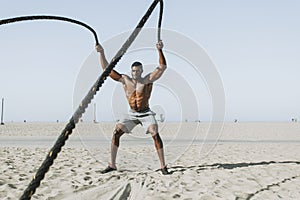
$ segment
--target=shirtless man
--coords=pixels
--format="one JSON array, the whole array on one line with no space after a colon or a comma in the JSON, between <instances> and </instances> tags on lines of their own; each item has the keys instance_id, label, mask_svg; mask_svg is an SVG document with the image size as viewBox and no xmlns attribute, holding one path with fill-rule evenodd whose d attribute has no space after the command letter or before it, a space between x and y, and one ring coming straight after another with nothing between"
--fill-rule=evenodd
<instances>
[{"instance_id":1,"label":"shirtless man","mask_svg":"<svg viewBox=\"0 0 300 200\"><path fill-rule=\"evenodd\" d=\"M113 135L111 145L111 161L106 169L101 172L106 173L113 171L117 169L116 164L116 158L119 145L120 137L125 133L130 133L131 131L136 125L141 124L145 127L147 127L147 133L151 134L154 141L155 147L157 151L161 166L161 170L164 175L169 174L168 170L165 164L163 147L163 143L158 132L158 126L154 116L156 114L150 110L149 105L149 99L151 95L152 88L153 82L160 78L167 67L165 58L162 50L163 46L162 40L156 44L159 56L159 66L152 72L148 74L144 77L141 76L143 71L142 63L138 62L134 62L131 67L131 72L132 78L124 74L121 74L114 70L110 73L110 77L114 80L122 83L130 108L129 115L127 118L123 119L117 123ZM100 54L100 60L102 68L105 69L108 64L105 56L103 47L97 44L96 49Z\"/></svg>"}]
</instances>

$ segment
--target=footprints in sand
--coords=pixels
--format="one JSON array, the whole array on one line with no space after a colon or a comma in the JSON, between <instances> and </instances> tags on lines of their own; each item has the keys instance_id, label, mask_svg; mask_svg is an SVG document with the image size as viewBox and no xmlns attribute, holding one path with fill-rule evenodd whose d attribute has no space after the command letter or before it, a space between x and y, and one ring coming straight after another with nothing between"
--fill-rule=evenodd
<instances>
[{"instance_id":1,"label":"footprints in sand","mask_svg":"<svg viewBox=\"0 0 300 200\"><path fill-rule=\"evenodd\" d=\"M1 162L0 169L1 172L0 177L0 199L6 198L7 199L16 199L16 195L18 195L17 198L19 198L29 181L32 177L34 173L30 173L30 170L34 168L35 165L32 163L30 159L26 159L33 154L30 148L24 149L17 147L2 147L0 153L0 164Z\"/></svg>"},{"instance_id":2,"label":"footprints in sand","mask_svg":"<svg viewBox=\"0 0 300 200\"><path fill-rule=\"evenodd\" d=\"M9 187L13 189L17 189L17 187L13 184L9 183L8 186Z\"/></svg>"},{"instance_id":3,"label":"footprints in sand","mask_svg":"<svg viewBox=\"0 0 300 200\"><path fill-rule=\"evenodd\" d=\"M194 166L174 166L170 168L175 174L182 174L180 179L175 181L184 186L189 186L191 192L198 186L199 190L198 195L208 197L207 194L210 191L215 191L211 197L222 197L226 196L230 199L245 200L251 199L255 197L266 197L268 200L273 195L272 199L282 198L288 196L285 191L291 188L287 188L283 184L294 185L293 181L300 183L300 175L290 176L295 173L300 174L299 167L300 163L297 161L262 161L264 162L240 163L219 163ZM206 183L206 179L201 176L200 173L205 176L209 176L209 174L213 174L214 179L211 179L211 183L210 186L206 185L205 187L209 189L209 191L201 191L201 181ZM200 174L189 178L190 182L198 182L194 185L187 184L184 179L185 175L189 174L191 170ZM287 168L297 169L295 171L287 173L281 173L281 169ZM199 182L193 179L195 177L199 177ZM189 192L189 189L182 188L186 191L184 192ZM269 173L271 170L274 174L273 176ZM216 175L220 172L220 176ZM171 184L168 188L172 188ZM299 191L295 196L299 195ZM219 177L218 180L214 178ZM227 191L233 191L230 193ZM268 179L265 177L268 176Z\"/></svg>"},{"instance_id":4,"label":"footprints in sand","mask_svg":"<svg viewBox=\"0 0 300 200\"><path fill-rule=\"evenodd\" d=\"M84 188L84 190L90 188L97 179L93 180L94 175L85 170L93 171L94 167L89 166L91 159L78 159L78 155L79 155L86 150L79 148L74 151L69 148L66 148L61 152L62 156L56 160L53 166L46 175L40 186L36 192L35 197L46 199L60 199L59 197L72 193L77 190ZM0 199L6 198L7 199L18 199L32 179L38 168L49 150L46 148L38 148L2 147L0 154L1 163L0 167L1 171L0 178Z\"/></svg>"},{"instance_id":5,"label":"footprints in sand","mask_svg":"<svg viewBox=\"0 0 300 200\"><path fill-rule=\"evenodd\" d=\"M213 155L208 159L201 161L208 164L195 165L194 160L186 161L192 157L187 155L186 160L178 161L179 165L170 165L169 169L172 175L165 177L158 172L151 171L147 170L147 166L143 165L144 172L138 172L138 170L132 168L133 164L123 165L125 169L109 174L103 175L105 181L101 185L96 186L99 191L108 187L112 190L106 190L106 193L102 193L103 196L115 197L124 194L129 195L131 199L146 199L151 196L151 199L199 199L203 200L228 199L276 199L280 198L287 199L298 199L300 196L300 162L296 160L283 160L281 155L279 160L264 160L262 155L256 154L257 157L253 157L253 150L252 152L251 159L244 159L240 157L241 162L225 162L221 161L220 157L216 160L220 162L211 162L214 156L218 157L218 155ZM128 171L125 166L134 170ZM192 156L196 152L189 152ZM109 185L119 186L113 188ZM279 148L275 143L274 148ZM236 151L236 146L231 150ZM85 195L90 194L86 190ZM250 162L243 162L243 160L247 160ZM246 152L251 152L247 148ZM223 144L224 150L227 149ZM284 158L290 158L285 155Z\"/></svg>"},{"instance_id":6,"label":"footprints in sand","mask_svg":"<svg viewBox=\"0 0 300 200\"><path fill-rule=\"evenodd\" d=\"M224 158L215 153L202 160L193 159L198 149L192 147L180 160L168 165L171 175L163 176L157 169L157 162L140 162L141 159L149 160L145 157L134 158L130 155L123 154L118 159L118 171L106 174L96 172L106 166L96 162L84 148L64 148L44 179L34 195L34 199L50 199L54 200L65 199L129 199L198 199L202 200L235 199L297 199L300 195L300 161L289 156L288 152L281 151L281 157L272 157L275 159L266 159L259 153L252 152L244 146L231 146L231 151L223 144L216 150L228 153L230 158L236 158L230 161L226 154L222 154ZM18 199L32 178L48 151L46 148L24 148L4 147L0 153L1 164L0 185L0 199ZM167 154L169 157L177 154L178 149L169 147ZM270 148L280 149L280 145L276 144ZM243 154L243 150L251 153ZM292 149L300 150L299 146ZM263 145L267 153L268 148ZM238 157L239 154L247 157ZM283 150L287 146L282 146ZM290 158L285 160L281 158Z\"/></svg>"},{"instance_id":7,"label":"footprints in sand","mask_svg":"<svg viewBox=\"0 0 300 200\"><path fill-rule=\"evenodd\" d=\"M255 196L256 196L261 193L270 191L273 192L277 190L278 191L281 186L285 183L289 181L293 181L293 179L298 179L300 178L300 174L299 176L293 176L289 178L285 178L282 180L278 182L270 184L260 189L255 192L248 194L244 195L245 197L244 199L248 200ZM282 198L282 196L280 194L276 195L280 198Z\"/></svg>"}]
</instances>

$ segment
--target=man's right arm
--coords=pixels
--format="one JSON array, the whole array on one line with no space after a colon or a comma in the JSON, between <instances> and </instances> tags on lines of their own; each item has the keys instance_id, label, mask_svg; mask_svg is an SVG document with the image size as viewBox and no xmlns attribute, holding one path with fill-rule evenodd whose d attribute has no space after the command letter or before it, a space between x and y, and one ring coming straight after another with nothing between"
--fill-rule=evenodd
<instances>
[{"instance_id":1,"label":"man's right arm","mask_svg":"<svg viewBox=\"0 0 300 200\"><path fill-rule=\"evenodd\" d=\"M97 46L96 44L96 49L100 54L100 62L103 70L105 70L109 63L108 63L106 58L105 55L103 47L99 44ZM113 80L121 82L123 82L123 79L122 74L121 74L114 70L112 70L110 74L110 76Z\"/></svg>"}]
</instances>

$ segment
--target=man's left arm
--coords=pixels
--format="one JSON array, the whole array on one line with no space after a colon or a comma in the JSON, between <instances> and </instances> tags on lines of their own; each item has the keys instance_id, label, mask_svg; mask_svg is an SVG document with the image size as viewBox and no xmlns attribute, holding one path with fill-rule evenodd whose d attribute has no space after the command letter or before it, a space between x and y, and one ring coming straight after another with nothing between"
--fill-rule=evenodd
<instances>
[{"instance_id":1,"label":"man's left arm","mask_svg":"<svg viewBox=\"0 0 300 200\"><path fill-rule=\"evenodd\" d=\"M151 82L153 82L160 78L164 72L166 70L167 66L166 60L164 54L162 50L163 48L163 43L164 42L160 41L156 44L157 51L158 49L159 59L159 66L151 73L147 76L147 79Z\"/></svg>"}]
</instances>

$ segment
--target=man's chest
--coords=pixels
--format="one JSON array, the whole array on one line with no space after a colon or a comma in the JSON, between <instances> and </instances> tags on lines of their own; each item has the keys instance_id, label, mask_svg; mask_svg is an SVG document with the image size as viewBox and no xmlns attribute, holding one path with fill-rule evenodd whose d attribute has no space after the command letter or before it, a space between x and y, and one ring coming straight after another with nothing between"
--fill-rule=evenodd
<instances>
[{"instance_id":1,"label":"man's chest","mask_svg":"<svg viewBox=\"0 0 300 200\"><path fill-rule=\"evenodd\" d=\"M147 84L140 82L135 83L131 81L128 81L128 82L124 84L124 88L126 92L127 95L130 95L134 93L144 94L149 92L150 90L149 91L150 87L150 84Z\"/></svg>"}]
</instances>

